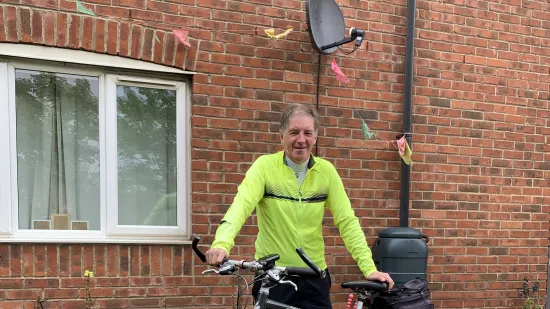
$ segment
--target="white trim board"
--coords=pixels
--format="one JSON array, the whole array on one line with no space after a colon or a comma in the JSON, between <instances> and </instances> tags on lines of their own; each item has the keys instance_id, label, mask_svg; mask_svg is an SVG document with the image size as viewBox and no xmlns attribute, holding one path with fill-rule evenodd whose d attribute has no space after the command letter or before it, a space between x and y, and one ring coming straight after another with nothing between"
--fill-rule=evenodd
<instances>
[{"instance_id":1,"label":"white trim board","mask_svg":"<svg viewBox=\"0 0 550 309\"><path fill-rule=\"evenodd\" d=\"M186 71L171 67L144 61L117 56L86 51L65 49L61 48L34 45L7 43L0 43L0 56L6 56L32 59L72 63L77 64L98 66L110 68L116 68L138 70L148 71L160 73L167 73L189 75L197 74L196 72Z\"/></svg>"}]
</instances>

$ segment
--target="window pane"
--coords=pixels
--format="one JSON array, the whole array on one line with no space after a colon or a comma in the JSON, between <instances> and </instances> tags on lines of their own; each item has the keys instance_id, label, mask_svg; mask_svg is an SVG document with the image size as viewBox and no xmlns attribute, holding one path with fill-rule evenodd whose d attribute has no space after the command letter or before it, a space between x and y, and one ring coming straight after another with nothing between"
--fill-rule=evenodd
<instances>
[{"instance_id":1,"label":"window pane","mask_svg":"<svg viewBox=\"0 0 550 309\"><path fill-rule=\"evenodd\" d=\"M117 85L117 135L118 157L118 197L119 225L142 225L177 226L176 190L176 91L171 90Z\"/></svg>"},{"instance_id":2,"label":"window pane","mask_svg":"<svg viewBox=\"0 0 550 309\"><path fill-rule=\"evenodd\" d=\"M99 82L98 77L93 77L23 70L16 70L16 118L19 225L19 229L65 229L100 230L100 162L98 104Z\"/></svg>"}]
</instances>

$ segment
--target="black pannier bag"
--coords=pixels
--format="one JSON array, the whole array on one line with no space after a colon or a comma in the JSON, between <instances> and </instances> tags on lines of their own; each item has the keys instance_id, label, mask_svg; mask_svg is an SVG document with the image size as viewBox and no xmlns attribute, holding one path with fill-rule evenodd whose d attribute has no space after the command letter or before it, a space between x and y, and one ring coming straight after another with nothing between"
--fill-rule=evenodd
<instances>
[{"instance_id":1,"label":"black pannier bag","mask_svg":"<svg viewBox=\"0 0 550 309\"><path fill-rule=\"evenodd\" d=\"M384 292L379 294L374 297L373 304L373 309L433 309L434 307L430 300L430 293L427 280L422 278L415 278L396 288L395 288L388 292Z\"/></svg>"}]
</instances>

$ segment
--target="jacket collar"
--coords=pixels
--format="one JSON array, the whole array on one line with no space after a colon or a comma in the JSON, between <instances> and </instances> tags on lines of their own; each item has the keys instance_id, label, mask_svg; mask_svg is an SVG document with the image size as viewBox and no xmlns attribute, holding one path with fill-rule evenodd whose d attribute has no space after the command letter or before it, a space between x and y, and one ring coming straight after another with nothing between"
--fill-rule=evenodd
<instances>
[{"instance_id":1,"label":"jacket collar","mask_svg":"<svg viewBox=\"0 0 550 309\"><path fill-rule=\"evenodd\" d=\"M310 157L307 165L308 169L311 169L315 164L314 156L311 154L310 153ZM284 151L281 151L282 164L287 165L285 158L285 154Z\"/></svg>"}]
</instances>

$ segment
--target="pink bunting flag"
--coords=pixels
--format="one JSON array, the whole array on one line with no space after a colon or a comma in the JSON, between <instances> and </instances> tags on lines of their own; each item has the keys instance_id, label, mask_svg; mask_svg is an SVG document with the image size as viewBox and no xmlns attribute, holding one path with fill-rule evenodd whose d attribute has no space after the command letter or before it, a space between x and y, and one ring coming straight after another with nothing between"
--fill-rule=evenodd
<instances>
[{"instance_id":1,"label":"pink bunting flag","mask_svg":"<svg viewBox=\"0 0 550 309\"><path fill-rule=\"evenodd\" d=\"M332 71L336 74L336 78L337 80L345 83L349 83L350 81L342 71L336 62L334 58L332 61L331 67Z\"/></svg>"},{"instance_id":2,"label":"pink bunting flag","mask_svg":"<svg viewBox=\"0 0 550 309\"><path fill-rule=\"evenodd\" d=\"M188 33L188 31L186 30L173 30L173 33L176 38L183 44L189 47L191 47L191 46L187 39Z\"/></svg>"},{"instance_id":3,"label":"pink bunting flag","mask_svg":"<svg viewBox=\"0 0 550 309\"><path fill-rule=\"evenodd\" d=\"M405 164L410 165L413 163L411 158L412 154L412 150L411 150L405 137L405 135L398 140L397 141L398 149L400 157L402 158L405 163Z\"/></svg>"},{"instance_id":4,"label":"pink bunting flag","mask_svg":"<svg viewBox=\"0 0 550 309\"><path fill-rule=\"evenodd\" d=\"M405 141L405 136L402 136L397 142L398 149L400 156L403 156L405 151L405 145L406 139Z\"/></svg>"}]
</instances>

